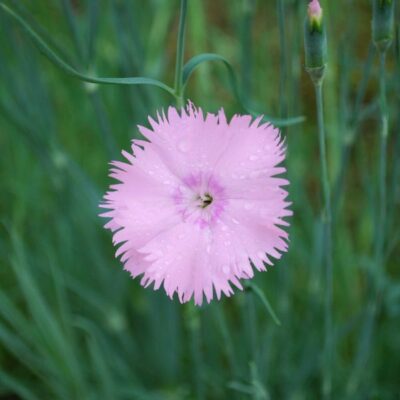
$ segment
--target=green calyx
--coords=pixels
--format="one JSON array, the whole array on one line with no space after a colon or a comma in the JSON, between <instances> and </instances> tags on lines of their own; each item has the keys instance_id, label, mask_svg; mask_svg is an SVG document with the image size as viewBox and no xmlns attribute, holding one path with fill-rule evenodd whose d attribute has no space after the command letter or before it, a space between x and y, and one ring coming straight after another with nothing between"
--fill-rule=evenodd
<instances>
[{"instance_id":1,"label":"green calyx","mask_svg":"<svg viewBox=\"0 0 400 400\"><path fill-rule=\"evenodd\" d=\"M394 0L373 0L373 9L372 28L372 32L373 40L375 44L380 51L386 51L390 45L392 41L393 37L394 25Z\"/></svg>"},{"instance_id":2,"label":"green calyx","mask_svg":"<svg viewBox=\"0 0 400 400\"><path fill-rule=\"evenodd\" d=\"M327 57L327 43L325 27L323 23L321 23L321 18L319 18L319 21L313 22L311 26L310 25L311 22L308 16L304 28L305 62L305 66L307 70L318 71L319 75L321 70L325 68Z\"/></svg>"},{"instance_id":3,"label":"green calyx","mask_svg":"<svg viewBox=\"0 0 400 400\"><path fill-rule=\"evenodd\" d=\"M309 28L311 32L317 31L318 32L322 32L323 28L323 17L322 15L318 17L309 17Z\"/></svg>"}]
</instances>

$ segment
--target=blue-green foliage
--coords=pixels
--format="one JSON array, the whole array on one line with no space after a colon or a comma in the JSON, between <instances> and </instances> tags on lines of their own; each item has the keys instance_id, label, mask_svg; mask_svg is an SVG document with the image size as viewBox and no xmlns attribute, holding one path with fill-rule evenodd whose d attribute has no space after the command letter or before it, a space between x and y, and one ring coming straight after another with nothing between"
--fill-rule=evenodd
<instances>
[{"instance_id":1,"label":"blue-green foliage","mask_svg":"<svg viewBox=\"0 0 400 400\"><path fill-rule=\"evenodd\" d=\"M73 78L39 54L35 42L17 20L0 7L0 296L0 398L42 399L155 399L320 399L322 384L325 288L317 131L312 83L304 70L303 42L304 0L280 0L276 2L189 0L185 61L193 60L183 69L186 97L213 113L223 106L230 115L252 109L275 117L287 136L289 188L293 209L290 250L272 269L255 277L253 289L198 309L169 300L162 291L144 290L124 272L114 253L110 233L103 230L97 205L108 184L108 162L129 146L132 138L139 136L134 124L146 124L146 117L173 103L173 87L179 2L170 0L1 1L23 19L59 58L80 75L92 77L147 77L167 85L168 89L146 85L103 85ZM333 399L394 399L399 396L400 346L399 210L400 200L400 78L399 26L396 38L387 55L387 75L389 126L387 169L387 219L385 230L383 269L377 270L373 253L377 222L379 117L378 56L370 44L372 8L368 2L351 2L351 11L343 12L343 2L325 2L324 13L328 31L328 68L324 83L329 167L331 173L334 241L333 352ZM370 296L379 281L379 301ZM276 324L269 311L274 312L282 325Z\"/></svg>"}]
</instances>

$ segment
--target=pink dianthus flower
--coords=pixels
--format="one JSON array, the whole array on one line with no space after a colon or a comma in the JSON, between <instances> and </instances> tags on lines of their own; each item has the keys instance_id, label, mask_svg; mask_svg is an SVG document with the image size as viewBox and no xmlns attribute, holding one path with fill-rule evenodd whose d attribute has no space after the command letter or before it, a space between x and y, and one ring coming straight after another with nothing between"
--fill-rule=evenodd
<instances>
[{"instance_id":1,"label":"pink dianthus flower","mask_svg":"<svg viewBox=\"0 0 400 400\"><path fill-rule=\"evenodd\" d=\"M291 215L286 198L288 193L282 188L289 181L276 176L285 172L285 168L279 165L285 157L285 147L278 130L270 124L261 124L261 117L254 120L249 116L236 115L228 122L222 109L218 114L203 115L203 111L190 104L187 109L179 111L169 106L167 117L164 113L155 120L148 118L152 129L139 126L139 130L149 141L134 139L132 143L132 153L122 152L128 162L112 161L111 176L119 182L110 187L101 206L109 210L101 215L111 219L105 226L113 231L113 243L120 246L116 252L133 278L141 276L141 284L146 287L154 283L154 290L162 286L171 299L176 291L180 301L187 302L194 296L195 304L202 305L203 294L210 303L215 292L218 300L223 292L227 297L233 293L231 283L242 290L240 280L254 277L253 267L260 271L266 270L265 264L272 265L271 257L278 259L287 249L288 234L280 227L289 225L283 218Z\"/></svg>"}]
</instances>

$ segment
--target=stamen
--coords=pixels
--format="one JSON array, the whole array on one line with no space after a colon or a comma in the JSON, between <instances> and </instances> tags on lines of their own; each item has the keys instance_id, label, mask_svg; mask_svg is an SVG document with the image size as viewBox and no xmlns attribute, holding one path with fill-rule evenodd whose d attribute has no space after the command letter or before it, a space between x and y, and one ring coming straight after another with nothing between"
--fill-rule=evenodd
<instances>
[{"instance_id":1,"label":"stamen","mask_svg":"<svg viewBox=\"0 0 400 400\"><path fill-rule=\"evenodd\" d=\"M201 201L200 208L204 208L203 209L207 207L213 202L213 198L209 193L205 193L203 196L199 196L199 200Z\"/></svg>"}]
</instances>

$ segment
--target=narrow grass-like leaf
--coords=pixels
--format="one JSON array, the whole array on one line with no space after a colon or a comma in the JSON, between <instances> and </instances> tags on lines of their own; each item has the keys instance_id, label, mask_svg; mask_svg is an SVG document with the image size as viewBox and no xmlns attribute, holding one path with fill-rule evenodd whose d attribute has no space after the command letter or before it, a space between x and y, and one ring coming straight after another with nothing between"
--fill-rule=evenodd
<instances>
[{"instance_id":1,"label":"narrow grass-like leaf","mask_svg":"<svg viewBox=\"0 0 400 400\"><path fill-rule=\"evenodd\" d=\"M125 77L121 78L107 77L94 77L88 76L79 72L74 68L65 62L61 57L56 54L22 17L15 12L9 7L2 3L0 3L0 7L17 22L29 36L38 48L52 63L56 65L66 73L74 77L86 82L101 84L122 85L152 85L160 88L172 95L174 95L174 90L167 85L155 79L144 77Z\"/></svg>"},{"instance_id":2,"label":"narrow grass-like leaf","mask_svg":"<svg viewBox=\"0 0 400 400\"><path fill-rule=\"evenodd\" d=\"M31 348L26 344L26 338L22 338L18 336L17 332L7 328L4 324L0 323L0 342L9 353L14 355L25 368L33 373L38 376L42 374L44 370L44 365L43 360L33 353ZM0 367L0 371L3 369Z\"/></svg>"},{"instance_id":3,"label":"narrow grass-like leaf","mask_svg":"<svg viewBox=\"0 0 400 400\"><path fill-rule=\"evenodd\" d=\"M183 85L186 85L191 75L202 63L214 61L218 61L223 63L227 69L229 80L234 96L245 111L254 116L262 114L250 109L245 103L238 87L236 74L231 64L227 59L220 55L212 53L205 53L193 57L184 65L183 72ZM271 117L264 114L264 120L280 127L293 125L304 122L305 118L301 116L283 119Z\"/></svg>"},{"instance_id":4,"label":"narrow grass-like leaf","mask_svg":"<svg viewBox=\"0 0 400 400\"><path fill-rule=\"evenodd\" d=\"M48 304L42 295L33 277L28 270L25 251L20 239L15 231L12 231L11 236L15 254L15 259L12 260L12 265L20 287L20 289L26 299L27 305L40 335L38 337L41 343L41 348L48 357L48 362L53 361L63 373L71 386L71 391L82 394L84 391L83 377L80 371L77 355L70 351L72 345L64 334L57 320L54 316Z\"/></svg>"},{"instance_id":5,"label":"narrow grass-like leaf","mask_svg":"<svg viewBox=\"0 0 400 400\"><path fill-rule=\"evenodd\" d=\"M265 307L271 316L275 323L280 327L281 323L267 298L264 293L255 283L251 282L246 282L246 287L254 292L259 298L261 302Z\"/></svg>"},{"instance_id":6,"label":"narrow grass-like leaf","mask_svg":"<svg viewBox=\"0 0 400 400\"><path fill-rule=\"evenodd\" d=\"M105 352L106 347L101 346L97 337L98 333L95 326L88 319L80 318L75 321L75 325L83 330L88 335L87 344L92 364L92 370L98 384L102 391L101 394L101 398L110 399L110 400L114 398L115 389L113 379L113 374L109 367L110 367L110 363Z\"/></svg>"},{"instance_id":7,"label":"narrow grass-like leaf","mask_svg":"<svg viewBox=\"0 0 400 400\"><path fill-rule=\"evenodd\" d=\"M235 381L231 381L233 382L229 382L227 386L228 388L239 392L245 394L249 395L253 395L254 394L254 390L252 386Z\"/></svg>"},{"instance_id":8,"label":"narrow grass-like leaf","mask_svg":"<svg viewBox=\"0 0 400 400\"><path fill-rule=\"evenodd\" d=\"M6 387L14 393L19 395L22 399L27 400L40 400L32 391L32 385L27 384L13 377L12 375L0 370L0 382Z\"/></svg>"}]
</instances>

